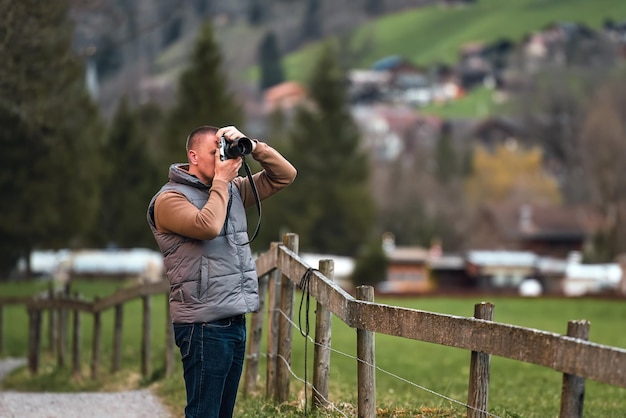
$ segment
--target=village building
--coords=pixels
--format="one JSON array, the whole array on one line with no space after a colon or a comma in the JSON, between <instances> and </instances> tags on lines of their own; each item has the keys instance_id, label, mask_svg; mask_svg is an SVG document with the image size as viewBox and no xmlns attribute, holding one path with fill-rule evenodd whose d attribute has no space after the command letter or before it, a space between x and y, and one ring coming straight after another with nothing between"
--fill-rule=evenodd
<instances>
[{"instance_id":1,"label":"village building","mask_svg":"<svg viewBox=\"0 0 626 418\"><path fill-rule=\"evenodd\" d=\"M479 211L471 229L473 231L468 248L479 250L496 249L522 251L530 251L542 256L548 256L564 258L573 251L582 253L585 244L590 235L590 216L584 208L574 207L563 207L527 205L486 205Z\"/></svg>"}]
</instances>

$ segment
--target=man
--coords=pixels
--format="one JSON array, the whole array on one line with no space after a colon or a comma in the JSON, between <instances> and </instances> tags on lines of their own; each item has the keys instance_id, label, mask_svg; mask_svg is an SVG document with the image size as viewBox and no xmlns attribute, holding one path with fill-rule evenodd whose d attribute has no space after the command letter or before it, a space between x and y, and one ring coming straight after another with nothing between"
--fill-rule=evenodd
<instances>
[{"instance_id":1,"label":"man","mask_svg":"<svg viewBox=\"0 0 626 418\"><path fill-rule=\"evenodd\" d=\"M169 303L176 343L181 352L187 398L185 417L232 417L236 396L244 362L246 335L245 314L258 309L258 280L248 241L245 208L256 204L252 185L247 177L237 176L243 160L239 157L222 160L218 149L220 137L232 142L245 136L234 126L220 128L201 126L190 133L187 139L188 164L171 164L169 171L169 180L152 199L148 208L148 222L163 255L166 272L170 283ZM265 143L253 139L251 155L264 169L253 176L259 199L264 199L289 185L296 177L296 169L275 150Z\"/></svg>"}]
</instances>

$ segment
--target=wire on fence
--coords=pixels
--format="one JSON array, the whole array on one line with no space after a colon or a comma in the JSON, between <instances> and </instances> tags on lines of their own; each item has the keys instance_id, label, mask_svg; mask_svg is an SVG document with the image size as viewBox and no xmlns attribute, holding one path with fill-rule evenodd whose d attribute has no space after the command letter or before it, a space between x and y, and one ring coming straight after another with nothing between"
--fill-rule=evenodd
<instances>
[{"instance_id":1,"label":"wire on fence","mask_svg":"<svg viewBox=\"0 0 626 418\"><path fill-rule=\"evenodd\" d=\"M359 358L335 349L328 345L325 345L315 342L310 336L306 335L307 339L313 342L313 344L330 350L331 351L344 356L350 358L374 368L379 371L399 380L410 385L451 402L459 405L468 408L481 412L491 417L498 418L502 418L497 415L484 411L478 409L462 402L430 389L383 369L378 366L369 363ZM283 316L295 327L299 329L299 326L292 321L281 309L274 309L277 311ZM287 365L292 375L293 373L288 365ZM303 380L297 377L299 381ZM301 334L304 335L300 329ZM306 381L305 384L309 385Z\"/></svg>"}]
</instances>

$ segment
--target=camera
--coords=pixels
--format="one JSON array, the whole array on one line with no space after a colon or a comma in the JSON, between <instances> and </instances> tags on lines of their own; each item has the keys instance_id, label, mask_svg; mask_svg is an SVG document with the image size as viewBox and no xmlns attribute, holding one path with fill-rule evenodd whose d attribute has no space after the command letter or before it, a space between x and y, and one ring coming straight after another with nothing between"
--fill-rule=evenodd
<instances>
[{"instance_id":1,"label":"camera","mask_svg":"<svg viewBox=\"0 0 626 418\"><path fill-rule=\"evenodd\" d=\"M246 137L242 137L238 139L232 141L228 141L223 135L220 139L219 146L220 159L223 161L229 159L233 159L238 158L251 153L253 148L252 141Z\"/></svg>"}]
</instances>

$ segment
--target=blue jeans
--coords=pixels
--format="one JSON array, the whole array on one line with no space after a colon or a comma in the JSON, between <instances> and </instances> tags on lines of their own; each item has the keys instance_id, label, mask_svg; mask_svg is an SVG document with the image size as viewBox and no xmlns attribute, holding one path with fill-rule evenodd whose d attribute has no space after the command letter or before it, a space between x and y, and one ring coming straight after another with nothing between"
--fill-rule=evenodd
<instances>
[{"instance_id":1,"label":"blue jeans","mask_svg":"<svg viewBox=\"0 0 626 418\"><path fill-rule=\"evenodd\" d=\"M173 324L175 341L181 352L187 399L185 410L185 418L232 418L234 407L245 356L246 334L246 324L244 315L232 317L206 323L186 324Z\"/></svg>"}]
</instances>

